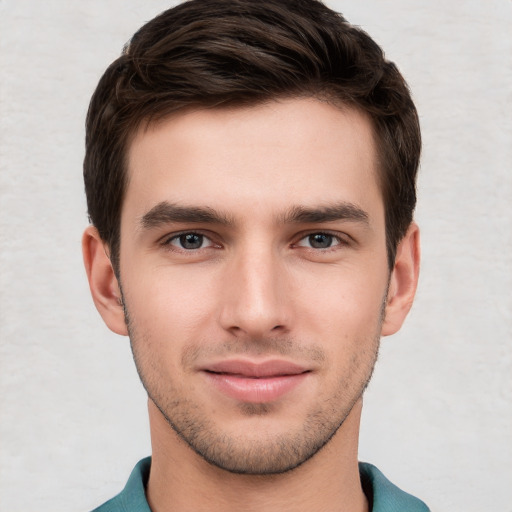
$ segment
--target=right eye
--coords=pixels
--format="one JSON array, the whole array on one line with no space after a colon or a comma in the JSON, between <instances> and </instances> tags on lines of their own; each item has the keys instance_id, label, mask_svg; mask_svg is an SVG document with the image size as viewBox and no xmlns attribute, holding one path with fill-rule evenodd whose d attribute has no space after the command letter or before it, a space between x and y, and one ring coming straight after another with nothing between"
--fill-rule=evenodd
<instances>
[{"instance_id":1,"label":"right eye","mask_svg":"<svg viewBox=\"0 0 512 512\"><path fill-rule=\"evenodd\" d=\"M189 232L176 235L166 241L164 245L170 245L179 249L188 251L192 251L202 249L208 247L212 247L214 244L209 238L202 234L193 232Z\"/></svg>"}]
</instances>

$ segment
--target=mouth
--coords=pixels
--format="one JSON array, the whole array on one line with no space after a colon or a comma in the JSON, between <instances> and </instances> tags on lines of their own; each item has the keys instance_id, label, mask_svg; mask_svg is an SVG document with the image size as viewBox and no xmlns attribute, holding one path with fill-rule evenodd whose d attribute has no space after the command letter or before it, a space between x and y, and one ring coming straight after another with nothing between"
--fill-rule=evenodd
<instances>
[{"instance_id":1,"label":"mouth","mask_svg":"<svg viewBox=\"0 0 512 512\"><path fill-rule=\"evenodd\" d=\"M271 360L259 363L242 360L228 360L210 364L200 370L205 376L215 389L223 394L242 402L251 403L268 403L276 400L291 392L303 382L312 371L307 368L284 360Z\"/></svg>"}]
</instances>

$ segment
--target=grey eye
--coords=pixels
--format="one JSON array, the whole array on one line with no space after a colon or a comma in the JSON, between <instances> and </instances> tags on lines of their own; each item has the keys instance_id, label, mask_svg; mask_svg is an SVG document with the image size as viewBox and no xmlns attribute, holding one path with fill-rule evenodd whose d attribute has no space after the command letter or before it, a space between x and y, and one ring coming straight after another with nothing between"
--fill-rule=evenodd
<instances>
[{"instance_id":1,"label":"grey eye","mask_svg":"<svg viewBox=\"0 0 512 512\"><path fill-rule=\"evenodd\" d=\"M316 233L308 236L308 240L309 244L312 248L321 249L330 248L333 244L334 236L326 233Z\"/></svg>"},{"instance_id":2,"label":"grey eye","mask_svg":"<svg viewBox=\"0 0 512 512\"><path fill-rule=\"evenodd\" d=\"M204 242L204 236L200 234L194 233L187 233L178 236L175 240L175 242L179 243L180 247L184 249L191 250L198 249L202 247Z\"/></svg>"}]
</instances>

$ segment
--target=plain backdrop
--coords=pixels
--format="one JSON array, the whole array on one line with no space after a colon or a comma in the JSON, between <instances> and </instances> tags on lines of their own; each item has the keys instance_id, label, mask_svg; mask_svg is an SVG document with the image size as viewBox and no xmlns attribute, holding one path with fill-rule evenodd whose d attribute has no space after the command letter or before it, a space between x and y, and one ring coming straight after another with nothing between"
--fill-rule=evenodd
<instances>
[{"instance_id":1,"label":"plain backdrop","mask_svg":"<svg viewBox=\"0 0 512 512\"><path fill-rule=\"evenodd\" d=\"M512 1L508 0L366 0L329 1L329 5L369 32L396 63L410 84L420 114L424 140L417 219L422 229L423 265L417 300L406 325L398 335L384 339L376 372L366 396L361 435L360 458L373 463L402 488L423 498L436 512L512 511L512 297ZM80 238L87 221L82 181L84 122L88 101L101 74L136 29L173 2L133 0L48 1L0 0L0 510L14 512L87 511L119 492L136 462L150 452L145 395L136 375L127 339L112 334L103 324L90 299L81 259Z\"/></svg>"}]
</instances>

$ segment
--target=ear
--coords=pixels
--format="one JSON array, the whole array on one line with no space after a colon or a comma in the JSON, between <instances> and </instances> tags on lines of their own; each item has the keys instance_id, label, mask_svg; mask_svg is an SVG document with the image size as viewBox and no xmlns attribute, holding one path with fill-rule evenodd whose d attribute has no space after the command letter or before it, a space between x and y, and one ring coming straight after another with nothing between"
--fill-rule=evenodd
<instances>
[{"instance_id":1,"label":"ear","mask_svg":"<svg viewBox=\"0 0 512 512\"><path fill-rule=\"evenodd\" d=\"M122 301L119 285L116 277L108 254L106 245L100 237L97 229L90 225L84 232L82 240L82 248L84 263L93 300L96 307L107 326L114 332L121 335L128 335L126 326Z\"/></svg>"},{"instance_id":2,"label":"ear","mask_svg":"<svg viewBox=\"0 0 512 512\"><path fill-rule=\"evenodd\" d=\"M396 333L401 327L412 306L417 286L419 274L420 254L420 245L419 228L413 221L404 237L398 246L394 265L390 279L385 312L385 317L382 328L382 335L385 336Z\"/></svg>"}]
</instances>

